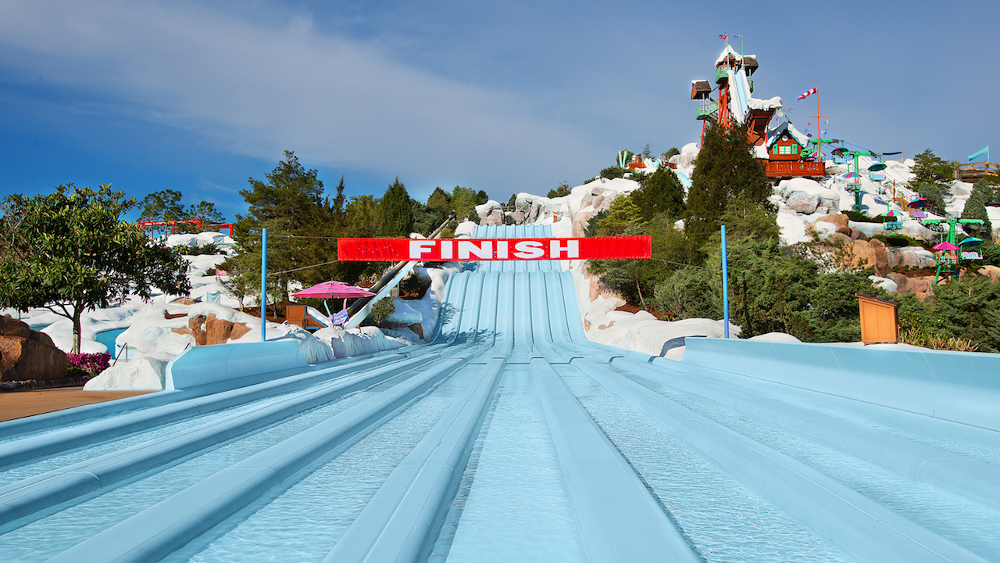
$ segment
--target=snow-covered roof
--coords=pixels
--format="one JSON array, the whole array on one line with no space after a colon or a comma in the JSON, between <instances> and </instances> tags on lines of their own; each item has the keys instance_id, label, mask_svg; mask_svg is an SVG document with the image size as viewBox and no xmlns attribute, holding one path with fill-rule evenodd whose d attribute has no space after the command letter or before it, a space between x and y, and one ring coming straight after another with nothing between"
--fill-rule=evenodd
<instances>
[{"instance_id":1,"label":"snow-covered roof","mask_svg":"<svg viewBox=\"0 0 1000 563\"><path fill-rule=\"evenodd\" d=\"M716 65L722 64L728 57L733 57L737 61L742 61L742 56L735 51L731 46L727 44L725 48L720 55L716 61Z\"/></svg>"},{"instance_id":2,"label":"snow-covered roof","mask_svg":"<svg viewBox=\"0 0 1000 563\"><path fill-rule=\"evenodd\" d=\"M751 97L748 101L748 107L752 110L768 110L782 108L783 106L781 98L776 96L766 100L759 99Z\"/></svg>"},{"instance_id":3,"label":"snow-covered roof","mask_svg":"<svg viewBox=\"0 0 1000 563\"><path fill-rule=\"evenodd\" d=\"M780 106L776 110L774 115L768 125L768 139L767 147L769 148L786 132L795 139L798 144L803 147L808 146L808 137L804 134L795 128L785 115Z\"/></svg>"}]
</instances>

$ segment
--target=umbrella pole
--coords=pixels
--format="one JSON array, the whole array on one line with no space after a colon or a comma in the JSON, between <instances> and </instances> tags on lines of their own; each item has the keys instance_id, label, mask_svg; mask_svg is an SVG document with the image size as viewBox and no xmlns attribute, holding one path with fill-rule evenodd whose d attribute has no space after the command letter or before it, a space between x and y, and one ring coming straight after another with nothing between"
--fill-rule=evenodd
<instances>
[{"instance_id":1,"label":"umbrella pole","mask_svg":"<svg viewBox=\"0 0 1000 563\"><path fill-rule=\"evenodd\" d=\"M324 298L323 304L328 316L332 316L332 314L331 314L327 304L327 302Z\"/></svg>"}]
</instances>

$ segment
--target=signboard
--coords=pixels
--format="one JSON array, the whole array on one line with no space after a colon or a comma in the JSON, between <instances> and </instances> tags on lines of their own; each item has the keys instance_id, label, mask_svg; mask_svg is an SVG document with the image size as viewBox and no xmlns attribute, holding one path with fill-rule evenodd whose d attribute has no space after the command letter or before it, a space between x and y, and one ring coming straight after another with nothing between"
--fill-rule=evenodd
<instances>
[{"instance_id":1,"label":"signboard","mask_svg":"<svg viewBox=\"0 0 1000 563\"><path fill-rule=\"evenodd\" d=\"M362 238L338 239L338 261L432 261L436 262L482 260L553 260L576 259L638 259L651 257L651 236L633 236L629 237L470 239L380 239Z\"/></svg>"}]
</instances>

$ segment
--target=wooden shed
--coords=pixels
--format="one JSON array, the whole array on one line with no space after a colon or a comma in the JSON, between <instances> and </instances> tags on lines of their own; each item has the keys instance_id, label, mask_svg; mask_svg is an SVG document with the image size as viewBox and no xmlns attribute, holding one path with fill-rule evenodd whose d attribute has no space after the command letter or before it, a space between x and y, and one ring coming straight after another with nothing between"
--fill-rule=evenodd
<instances>
[{"instance_id":1,"label":"wooden shed","mask_svg":"<svg viewBox=\"0 0 1000 563\"><path fill-rule=\"evenodd\" d=\"M692 83L692 88L691 99L706 99L710 97L713 89L708 80L694 80Z\"/></svg>"},{"instance_id":2,"label":"wooden shed","mask_svg":"<svg viewBox=\"0 0 1000 563\"><path fill-rule=\"evenodd\" d=\"M898 309L899 303L869 295L861 294L855 294L859 299L861 334L863 344L888 343L896 343L899 337L898 318Z\"/></svg>"}]
</instances>

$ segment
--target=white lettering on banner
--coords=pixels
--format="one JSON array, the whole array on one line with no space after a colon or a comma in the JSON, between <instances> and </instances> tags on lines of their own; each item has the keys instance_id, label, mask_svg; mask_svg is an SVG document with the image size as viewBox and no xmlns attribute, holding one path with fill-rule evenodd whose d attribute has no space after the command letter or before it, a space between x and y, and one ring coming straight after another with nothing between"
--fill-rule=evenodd
<instances>
[{"instance_id":1,"label":"white lettering on banner","mask_svg":"<svg viewBox=\"0 0 1000 563\"><path fill-rule=\"evenodd\" d=\"M424 254L430 253L437 244L436 241L423 239L411 239L409 246L409 258L412 260L421 260Z\"/></svg>"},{"instance_id":2,"label":"white lettering on banner","mask_svg":"<svg viewBox=\"0 0 1000 563\"><path fill-rule=\"evenodd\" d=\"M543 243L536 241L519 241L514 246L515 251L513 254L515 258L524 259L531 259L538 258L544 255Z\"/></svg>"},{"instance_id":3,"label":"white lettering on banner","mask_svg":"<svg viewBox=\"0 0 1000 563\"><path fill-rule=\"evenodd\" d=\"M442 241L440 247L441 251L440 254L442 260L449 260L453 258L452 249L453 251L452 241Z\"/></svg>"},{"instance_id":4,"label":"white lettering on banner","mask_svg":"<svg viewBox=\"0 0 1000 563\"><path fill-rule=\"evenodd\" d=\"M497 258L503 260L509 258L508 245L509 245L508 241L504 240L497 240L496 252Z\"/></svg>"},{"instance_id":5,"label":"white lettering on banner","mask_svg":"<svg viewBox=\"0 0 1000 563\"><path fill-rule=\"evenodd\" d=\"M552 239L550 246L550 259L558 259L563 257L561 255L564 251L566 254L565 259L575 259L579 257L579 241L575 240L568 240L563 247L558 239Z\"/></svg>"},{"instance_id":6,"label":"white lettering on banner","mask_svg":"<svg viewBox=\"0 0 1000 563\"><path fill-rule=\"evenodd\" d=\"M471 241L465 240L458 240L457 257L458 260L470 260L474 254L479 259L492 259L492 241L481 241L479 245Z\"/></svg>"}]
</instances>

